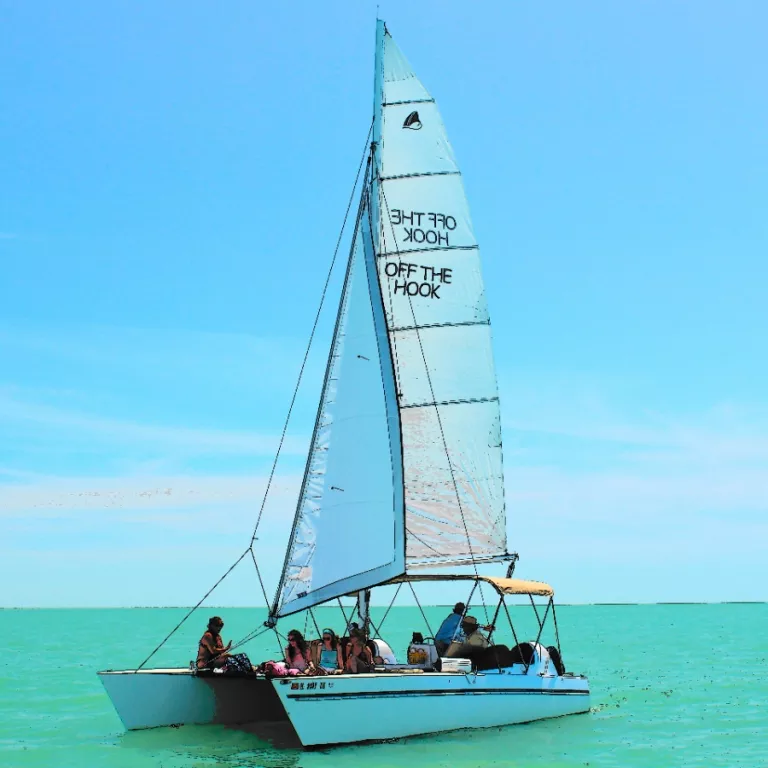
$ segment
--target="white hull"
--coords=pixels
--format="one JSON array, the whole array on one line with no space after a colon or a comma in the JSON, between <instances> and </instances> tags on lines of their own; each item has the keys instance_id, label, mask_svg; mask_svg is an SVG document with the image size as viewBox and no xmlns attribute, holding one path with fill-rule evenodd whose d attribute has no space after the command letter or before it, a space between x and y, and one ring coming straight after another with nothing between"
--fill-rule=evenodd
<instances>
[{"instance_id":1,"label":"white hull","mask_svg":"<svg viewBox=\"0 0 768 768\"><path fill-rule=\"evenodd\" d=\"M269 681L262 677L237 678L225 676L197 676L187 669L153 669L138 671L100 671L99 676L125 728L131 730L186 724L234 724L287 719Z\"/></svg>"},{"instance_id":2,"label":"white hull","mask_svg":"<svg viewBox=\"0 0 768 768\"><path fill-rule=\"evenodd\" d=\"M304 747L396 738L467 728L480 728L508 725L589 711L590 703L588 679L579 676L547 674L535 663L526 674L522 665L470 674L393 672L366 674L266 679L262 677L237 678L195 675L185 669L102 672L98 674L126 729L131 730L186 724L237 724L289 720Z\"/></svg>"},{"instance_id":3,"label":"white hull","mask_svg":"<svg viewBox=\"0 0 768 768\"><path fill-rule=\"evenodd\" d=\"M590 706L589 685L585 677L538 674L533 667L524 675L522 665L501 672L497 670L471 674L403 674L391 673L294 679L275 679L272 683L303 745L313 746L395 738L467 728L480 728L506 725L587 712Z\"/></svg>"}]
</instances>

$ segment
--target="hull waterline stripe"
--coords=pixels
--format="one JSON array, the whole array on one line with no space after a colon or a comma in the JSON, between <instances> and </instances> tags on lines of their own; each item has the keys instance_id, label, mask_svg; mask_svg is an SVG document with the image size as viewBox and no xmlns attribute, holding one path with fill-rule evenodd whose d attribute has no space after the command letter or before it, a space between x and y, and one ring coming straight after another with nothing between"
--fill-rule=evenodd
<instances>
[{"instance_id":1,"label":"hull waterline stripe","mask_svg":"<svg viewBox=\"0 0 768 768\"><path fill-rule=\"evenodd\" d=\"M463 399L455 400L449 400L434 402L433 401L413 404L401 404L400 408L405 409L429 407L452 405L481 403L498 402L499 399L497 395L496 397L486 398Z\"/></svg>"},{"instance_id":2,"label":"hull waterline stripe","mask_svg":"<svg viewBox=\"0 0 768 768\"><path fill-rule=\"evenodd\" d=\"M440 176L461 175L461 171L440 171L436 172L430 172L407 174L378 177L380 182L384 182L392 180L397 180L417 178L423 177Z\"/></svg>"},{"instance_id":3,"label":"hull waterline stripe","mask_svg":"<svg viewBox=\"0 0 768 768\"><path fill-rule=\"evenodd\" d=\"M502 695L538 695L561 696L589 696L591 692L575 689L553 690L512 689L508 690L489 689L454 691L436 689L438 690L414 691L370 692L327 693L313 694L309 693L293 694L287 694L287 698L298 701L317 701L349 699L368 699L414 697L457 696Z\"/></svg>"}]
</instances>

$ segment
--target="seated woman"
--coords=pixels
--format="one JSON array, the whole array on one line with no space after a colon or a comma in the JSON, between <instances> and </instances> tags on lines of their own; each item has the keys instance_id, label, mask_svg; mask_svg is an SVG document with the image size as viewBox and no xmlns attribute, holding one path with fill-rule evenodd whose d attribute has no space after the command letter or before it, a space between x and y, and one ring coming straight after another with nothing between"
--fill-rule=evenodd
<instances>
[{"instance_id":1,"label":"seated woman","mask_svg":"<svg viewBox=\"0 0 768 768\"><path fill-rule=\"evenodd\" d=\"M231 640L225 647L220 633L224 625L223 620L217 616L213 616L208 623L207 630L203 635L199 642L197 660L196 664L198 669L225 667L227 664L227 660L230 656L228 652L232 645Z\"/></svg>"},{"instance_id":2,"label":"seated woman","mask_svg":"<svg viewBox=\"0 0 768 768\"><path fill-rule=\"evenodd\" d=\"M287 667L304 673L309 672L312 668L312 663L310 658L308 645L303 636L298 630L291 630L287 635L288 643L284 650L284 655Z\"/></svg>"},{"instance_id":3,"label":"seated woman","mask_svg":"<svg viewBox=\"0 0 768 768\"><path fill-rule=\"evenodd\" d=\"M344 665L341 645L333 630L326 628L322 632L322 639L316 648L313 657L313 663L316 668L323 671L327 674L331 674L343 669Z\"/></svg>"},{"instance_id":4,"label":"seated woman","mask_svg":"<svg viewBox=\"0 0 768 768\"><path fill-rule=\"evenodd\" d=\"M356 630L351 633L348 654L345 666L346 672L355 674L369 672L373 670L373 659L370 649L367 647L364 634L360 630Z\"/></svg>"}]
</instances>

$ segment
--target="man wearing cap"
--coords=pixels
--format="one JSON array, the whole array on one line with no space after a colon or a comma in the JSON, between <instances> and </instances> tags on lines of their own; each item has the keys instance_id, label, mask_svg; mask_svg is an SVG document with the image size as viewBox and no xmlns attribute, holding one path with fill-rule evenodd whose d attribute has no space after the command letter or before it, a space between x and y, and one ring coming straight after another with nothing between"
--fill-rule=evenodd
<instances>
[{"instance_id":1,"label":"man wearing cap","mask_svg":"<svg viewBox=\"0 0 768 768\"><path fill-rule=\"evenodd\" d=\"M461 622L461 635L451 644L446 652L446 657L470 658L490 645L488 639L482 634L481 629L476 618L472 616L465 616ZM482 627L489 632L494 628L490 625Z\"/></svg>"},{"instance_id":2,"label":"man wearing cap","mask_svg":"<svg viewBox=\"0 0 768 768\"><path fill-rule=\"evenodd\" d=\"M451 643L459 627L465 608L464 603L458 602L454 607L453 612L443 621L434 638L436 650L440 656L443 656Z\"/></svg>"}]
</instances>

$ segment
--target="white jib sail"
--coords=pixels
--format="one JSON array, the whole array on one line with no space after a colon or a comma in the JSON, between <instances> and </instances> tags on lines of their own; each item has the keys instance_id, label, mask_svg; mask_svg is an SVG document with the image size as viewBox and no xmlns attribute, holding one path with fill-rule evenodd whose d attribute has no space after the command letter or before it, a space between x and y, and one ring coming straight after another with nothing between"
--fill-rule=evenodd
<instances>
[{"instance_id":1,"label":"white jib sail","mask_svg":"<svg viewBox=\"0 0 768 768\"><path fill-rule=\"evenodd\" d=\"M377 263L396 375L402 434L406 514L406 568L493 559L506 553L506 529L498 391L492 356L490 322L484 292L479 255L460 173L435 103L387 32L383 38L383 94L374 172L377 176Z\"/></svg>"},{"instance_id":2,"label":"white jib sail","mask_svg":"<svg viewBox=\"0 0 768 768\"><path fill-rule=\"evenodd\" d=\"M366 189L364 193L352 247L316 425L274 615L283 616L387 580L404 573L403 514L403 490L399 423L394 391L394 376L375 265Z\"/></svg>"}]
</instances>

